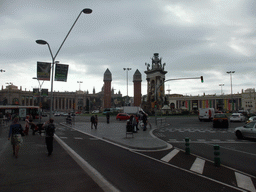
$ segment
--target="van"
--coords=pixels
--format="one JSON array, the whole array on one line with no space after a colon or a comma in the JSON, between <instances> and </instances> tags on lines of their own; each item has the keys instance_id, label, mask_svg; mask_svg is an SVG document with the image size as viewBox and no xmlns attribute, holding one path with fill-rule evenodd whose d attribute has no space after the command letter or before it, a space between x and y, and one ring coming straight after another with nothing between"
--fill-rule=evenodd
<instances>
[{"instance_id":1,"label":"van","mask_svg":"<svg viewBox=\"0 0 256 192\"><path fill-rule=\"evenodd\" d=\"M215 112L214 108L199 108L199 113L198 117L200 121L206 120L208 121L212 121L215 114Z\"/></svg>"}]
</instances>

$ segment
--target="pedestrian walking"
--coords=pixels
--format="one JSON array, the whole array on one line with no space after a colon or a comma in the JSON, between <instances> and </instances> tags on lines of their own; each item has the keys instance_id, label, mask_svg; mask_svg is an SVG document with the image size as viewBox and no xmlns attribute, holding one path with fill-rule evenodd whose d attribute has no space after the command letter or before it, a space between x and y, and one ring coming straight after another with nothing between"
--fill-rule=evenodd
<instances>
[{"instance_id":1,"label":"pedestrian walking","mask_svg":"<svg viewBox=\"0 0 256 192\"><path fill-rule=\"evenodd\" d=\"M24 134L23 131L24 131L20 123L19 122L19 118L18 117L14 118L13 122L10 126L9 135L8 139L9 141L11 137L11 142L13 149L13 155L17 158L18 158L18 154L20 147L21 146L23 142L22 135Z\"/></svg>"},{"instance_id":2,"label":"pedestrian walking","mask_svg":"<svg viewBox=\"0 0 256 192\"><path fill-rule=\"evenodd\" d=\"M95 127L95 117L96 116L92 115L90 120L91 122L91 128L92 130L94 125Z\"/></svg>"},{"instance_id":3,"label":"pedestrian walking","mask_svg":"<svg viewBox=\"0 0 256 192\"><path fill-rule=\"evenodd\" d=\"M53 124L54 120L52 118L50 119L48 120L50 121L45 122L43 126L45 130L45 140L47 148L48 154L49 157L52 154L53 150L53 139L55 131L55 125Z\"/></svg>"},{"instance_id":4,"label":"pedestrian walking","mask_svg":"<svg viewBox=\"0 0 256 192\"><path fill-rule=\"evenodd\" d=\"M94 124L96 130L97 128L98 122L98 118L96 114L95 116L95 119Z\"/></svg>"},{"instance_id":5,"label":"pedestrian walking","mask_svg":"<svg viewBox=\"0 0 256 192\"><path fill-rule=\"evenodd\" d=\"M27 135L28 135L30 125L29 122L29 116L26 116L25 123L25 129L24 134Z\"/></svg>"},{"instance_id":6,"label":"pedestrian walking","mask_svg":"<svg viewBox=\"0 0 256 192\"><path fill-rule=\"evenodd\" d=\"M106 114L107 124L109 124L110 114L108 113Z\"/></svg>"},{"instance_id":7,"label":"pedestrian walking","mask_svg":"<svg viewBox=\"0 0 256 192\"><path fill-rule=\"evenodd\" d=\"M35 135L35 133L38 129L37 125L34 123L32 119L29 119L30 128L32 129L32 135Z\"/></svg>"},{"instance_id":8,"label":"pedestrian walking","mask_svg":"<svg viewBox=\"0 0 256 192\"><path fill-rule=\"evenodd\" d=\"M143 131L146 131L147 127L146 128L147 124L147 115L144 113L142 118L144 126L143 129Z\"/></svg>"}]
</instances>

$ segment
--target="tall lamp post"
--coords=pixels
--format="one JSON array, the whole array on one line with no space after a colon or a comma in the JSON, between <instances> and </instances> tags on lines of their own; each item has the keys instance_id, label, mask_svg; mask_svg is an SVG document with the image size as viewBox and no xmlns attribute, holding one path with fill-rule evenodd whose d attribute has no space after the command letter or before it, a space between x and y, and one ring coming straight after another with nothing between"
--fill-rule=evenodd
<instances>
[{"instance_id":1,"label":"tall lamp post","mask_svg":"<svg viewBox=\"0 0 256 192\"><path fill-rule=\"evenodd\" d=\"M235 71L229 71L226 73L230 74L231 88L231 106L232 104L231 109L233 111L234 110L234 106L233 103L234 104L233 100L232 91L232 73L235 73Z\"/></svg>"},{"instance_id":2,"label":"tall lamp post","mask_svg":"<svg viewBox=\"0 0 256 192\"><path fill-rule=\"evenodd\" d=\"M81 89L80 84L84 82L82 81L77 81L78 84L79 82L79 92Z\"/></svg>"},{"instance_id":3,"label":"tall lamp post","mask_svg":"<svg viewBox=\"0 0 256 192\"><path fill-rule=\"evenodd\" d=\"M220 87L221 85L221 96L222 94L222 86L224 86L224 84L219 84Z\"/></svg>"},{"instance_id":4,"label":"tall lamp post","mask_svg":"<svg viewBox=\"0 0 256 192\"><path fill-rule=\"evenodd\" d=\"M48 42L44 40L36 40L36 43L42 45L46 45L47 43L52 59L52 64L51 69L52 67L51 74L52 72L51 83L51 91L50 108L50 119L52 116L52 111L53 95L53 76L55 60L59 52L66 40L74 26L82 13L88 14L92 13L92 9L86 8L82 10L79 14L77 18L70 29L63 41L55 55L56 56L53 56L50 46Z\"/></svg>"},{"instance_id":5,"label":"tall lamp post","mask_svg":"<svg viewBox=\"0 0 256 192\"><path fill-rule=\"evenodd\" d=\"M13 84L10 82L5 83L9 85L8 88L8 105L10 105L10 86Z\"/></svg>"},{"instance_id":6,"label":"tall lamp post","mask_svg":"<svg viewBox=\"0 0 256 192\"><path fill-rule=\"evenodd\" d=\"M41 123L41 117L42 103L42 98L41 100L42 97L41 96L42 86L44 82L43 80L41 84L39 80L37 77L33 77L32 79L34 79L38 80L39 86L39 105L41 110L39 110L39 123Z\"/></svg>"},{"instance_id":7,"label":"tall lamp post","mask_svg":"<svg viewBox=\"0 0 256 192\"><path fill-rule=\"evenodd\" d=\"M123 68L124 71L127 71L126 75L127 79L127 94L126 103L128 107L128 102L129 104L128 99L128 71L132 69L133 68Z\"/></svg>"}]
</instances>

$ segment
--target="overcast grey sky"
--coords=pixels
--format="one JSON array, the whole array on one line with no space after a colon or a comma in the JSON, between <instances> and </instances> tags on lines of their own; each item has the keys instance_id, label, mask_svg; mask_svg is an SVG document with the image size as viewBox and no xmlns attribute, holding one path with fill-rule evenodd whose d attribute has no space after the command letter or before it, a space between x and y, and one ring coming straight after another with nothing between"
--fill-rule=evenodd
<instances>
[{"instance_id":1,"label":"overcast grey sky","mask_svg":"<svg viewBox=\"0 0 256 192\"><path fill-rule=\"evenodd\" d=\"M77 0L70 1L58 0L0 0L1 15L0 56L0 69L4 69L6 73L1 73L1 84L5 87L7 82L11 82L19 87L29 90L38 87L38 82L31 78L36 76L37 61L51 62L51 57L47 46L35 44L35 40L40 39L46 40L50 45L54 56L81 10L90 7L93 11L90 15L82 14L73 29L58 55L56 60L63 64L69 64L68 82L54 82L53 90L58 91L75 91L79 89L78 81L82 81L81 90L92 92L94 86L97 93L103 87L103 75L108 67L112 74L112 86L116 92L120 90L123 95L127 95L126 86L126 73L122 68L127 67L133 68L129 73L129 95L133 97L133 86L132 77L137 68L142 74L142 94L146 94L146 76L144 72L146 68L145 63L150 63L154 53L159 53L163 63L166 63L166 79L194 77L204 76L204 84L200 80L166 81L166 89L171 89L171 93L194 95L211 94L220 94L221 90L219 84L223 84L223 94L230 94L230 76L226 71L236 71L233 75L233 93L241 92L242 89L255 88L256 76L255 50L256 38L255 30L256 26L256 0L182 0ZM50 81L45 81L42 87L50 89Z\"/></svg>"}]
</instances>

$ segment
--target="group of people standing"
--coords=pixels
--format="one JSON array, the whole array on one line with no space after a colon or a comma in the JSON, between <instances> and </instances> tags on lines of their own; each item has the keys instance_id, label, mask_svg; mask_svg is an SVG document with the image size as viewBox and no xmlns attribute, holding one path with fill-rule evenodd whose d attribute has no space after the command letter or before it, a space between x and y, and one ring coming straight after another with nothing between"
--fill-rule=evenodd
<instances>
[{"instance_id":1,"label":"group of people standing","mask_svg":"<svg viewBox=\"0 0 256 192\"><path fill-rule=\"evenodd\" d=\"M15 117L13 120L12 124L10 126L8 140L11 140L11 143L13 151L13 154L17 159L20 147L23 143L23 136L28 135L29 129L30 126L33 130L35 125L36 126L32 121L33 120L29 120L29 116L25 121L25 131L19 121L19 117ZM53 119L49 119L49 121L45 122L43 125L43 127L45 131L45 140L48 152L48 156L50 156L52 154L53 148L53 139L55 131L55 125L53 124L54 120ZM33 132L34 134L34 129Z\"/></svg>"},{"instance_id":2,"label":"group of people standing","mask_svg":"<svg viewBox=\"0 0 256 192\"><path fill-rule=\"evenodd\" d=\"M135 114L134 116L133 113L130 117L129 121L127 123L128 126L131 126L132 132L137 133L138 129L139 130L138 126L139 122L140 119L143 123L143 131L146 131L147 129L147 116L144 112L143 114L138 114L140 115Z\"/></svg>"}]
</instances>

